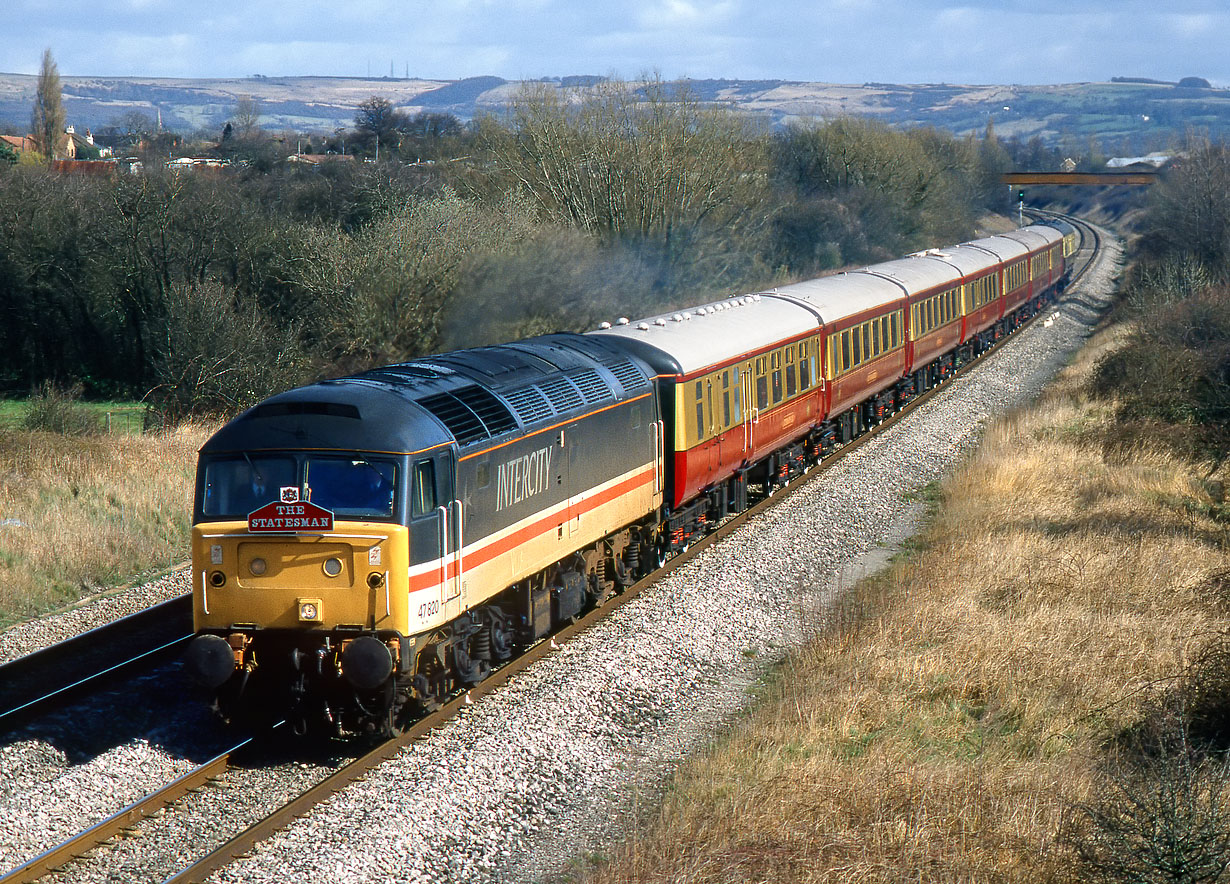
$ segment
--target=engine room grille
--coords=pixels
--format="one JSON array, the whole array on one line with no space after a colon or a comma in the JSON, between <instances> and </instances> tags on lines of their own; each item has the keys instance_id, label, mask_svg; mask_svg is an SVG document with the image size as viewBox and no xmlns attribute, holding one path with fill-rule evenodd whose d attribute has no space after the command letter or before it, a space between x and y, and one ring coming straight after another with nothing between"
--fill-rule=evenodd
<instances>
[{"instance_id":1,"label":"engine room grille","mask_svg":"<svg viewBox=\"0 0 1230 884\"><path fill-rule=\"evenodd\" d=\"M595 370L588 369L570 376L570 379L579 389L587 404L593 404L611 398L613 393L607 384Z\"/></svg>"},{"instance_id":2,"label":"engine room grille","mask_svg":"<svg viewBox=\"0 0 1230 884\"><path fill-rule=\"evenodd\" d=\"M581 395L573 385L566 378L556 378L543 382L540 386L557 413L562 413L580 407L584 401Z\"/></svg>"},{"instance_id":3,"label":"engine room grille","mask_svg":"<svg viewBox=\"0 0 1230 884\"><path fill-rule=\"evenodd\" d=\"M644 375L636 365L629 361L603 363L622 385L627 393L644 385L646 380Z\"/></svg>"},{"instance_id":4,"label":"engine room grille","mask_svg":"<svg viewBox=\"0 0 1230 884\"><path fill-rule=\"evenodd\" d=\"M536 387L532 386L503 394L523 423L527 425L554 416L550 405L541 390Z\"/></svg>"},{"instance_id":5,"label":"engine room grille","mask_svg":"<svg viewBox=\"0 0 1230 884\"><path fill-rule=\"evenodd\" d=\"M453 434L460 446L517 428L512 413L489 391L479 386L471 386L448 392L441 393L418 400L418 404L438 418Z\"/></svg>"}]
</instances>

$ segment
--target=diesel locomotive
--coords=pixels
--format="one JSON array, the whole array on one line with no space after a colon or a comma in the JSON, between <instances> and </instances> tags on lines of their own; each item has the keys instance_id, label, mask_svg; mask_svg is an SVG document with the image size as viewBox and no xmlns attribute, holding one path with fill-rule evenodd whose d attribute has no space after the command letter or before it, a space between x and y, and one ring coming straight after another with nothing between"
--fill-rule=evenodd
<instances>
[{"instance_id":1,"label":"diesel locomotive","mask_svg":"<svg viewBox=\"0 0 1230 884\"><path fill-rule=\"evenodd\" d=\"M516 649L540 639L654 569L712 528L899 409L1037 312L1066 284L1078 234L1058 220L823 278L734 297L634 322L623 319L586 334L554 334L502 345L446 353L301 387L274 396L232 419L201 448L191 542L195 637L186 655L186 668L213 692L224 716L286 716L302 730L391 733L459 688L475 684Z\"/></svg>"}]
</instances>

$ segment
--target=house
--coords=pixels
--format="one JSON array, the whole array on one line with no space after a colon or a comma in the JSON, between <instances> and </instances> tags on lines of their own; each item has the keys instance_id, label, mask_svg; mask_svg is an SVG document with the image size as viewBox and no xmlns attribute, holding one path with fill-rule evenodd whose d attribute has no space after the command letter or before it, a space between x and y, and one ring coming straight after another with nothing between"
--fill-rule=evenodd
<instances>
[{"instance_id":1,"label":"house","mask_svg":"<svg viewBox=\"0 0 1230 884\"><path fill-rule=\"evenodd\" d=\"M28 136L22 136L0 135L0 141L17 152L19 155L26 152L36 151L36 145L33 139Z\"/></svg>"}]
</instances>

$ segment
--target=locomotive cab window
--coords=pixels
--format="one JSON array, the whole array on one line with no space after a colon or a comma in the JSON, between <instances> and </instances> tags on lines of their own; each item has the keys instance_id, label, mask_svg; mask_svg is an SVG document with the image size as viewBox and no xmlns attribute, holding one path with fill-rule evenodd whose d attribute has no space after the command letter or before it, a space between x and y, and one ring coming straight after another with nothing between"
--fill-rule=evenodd
<instances>
[{"instance_id":1,"label":"locomotive cab window","mask_svg":"<svg viewBox=\"0 0 1230 884\"><path fill-rule=\"evenodd\" d=\"M392 462L356 457L312 456L305 461L305 489L308 500L333 512L338 517L387 519L393 516L396 479L396 466Z\"/></svg>"},{"instance_id":2,"label":"locomotive cab window","mask_svg":"<svg viewBox=\"0 0 1230 884\"><path fill-rule=\"evenodd\" d=\"M212 460L205 463L201 507L203 515L208 518L236 517L243 518L265 504L279 500L281 487L299 487L298 473L294 459L288 456L270 456L266 455Z\"/></svg>"}]
</instances>

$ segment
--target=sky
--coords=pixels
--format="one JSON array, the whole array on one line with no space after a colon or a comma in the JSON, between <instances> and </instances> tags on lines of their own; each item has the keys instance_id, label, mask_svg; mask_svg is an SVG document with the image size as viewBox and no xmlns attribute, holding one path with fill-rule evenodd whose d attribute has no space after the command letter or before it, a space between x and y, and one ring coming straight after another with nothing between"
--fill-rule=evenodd
<instances>
[{"instance_id":1,"label":"sky","mask_svg":"<svg viewBox=\"0 0 1230 884\"><path fill-rule=\"evenodd\" d=\"M1230 86L1230 0L1005 0L959 3L925 0L413 0L245 0L223 3L190 3L183 0L10 0L0 33L0 72L37 74L43 49L50 47L62 76L222 77L275 76L386 76L449 79L492 75L514 80L590 73L631 78L654 71L665 77L796 80L847 83L1035 84L1103 81L1119 75L1175 80L1185 76L1200 76L1219 86Z\"/></svg>"}]
</instances>

